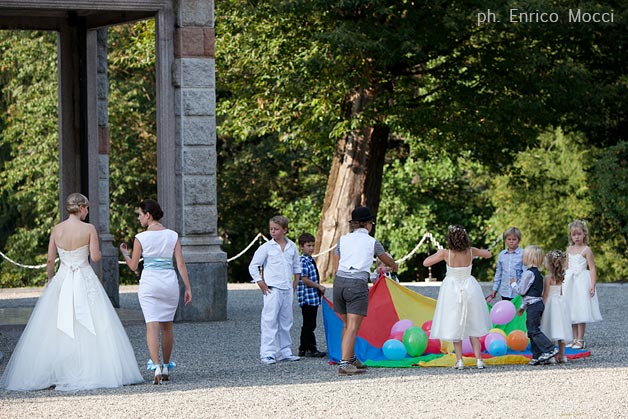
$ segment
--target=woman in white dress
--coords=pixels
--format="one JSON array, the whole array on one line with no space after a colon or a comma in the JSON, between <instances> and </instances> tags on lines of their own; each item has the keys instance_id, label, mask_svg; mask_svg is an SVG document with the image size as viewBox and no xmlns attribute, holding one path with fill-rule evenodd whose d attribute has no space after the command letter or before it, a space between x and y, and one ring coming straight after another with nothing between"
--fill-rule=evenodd
<instances>
[{"instance_id":1,"label":"woman in white dress","mask_svg":"<svg viewBox=\"0 0 628 419\"><path fill-rule=\"evenodd\" d=\"M192 299L191 289L178 235L175 231L165 228L159 221L164 215L157 201L146 199L140 203L138 213L139 222L147 230L136 235L131 256L125 243L120 244L120 249L128 266L136 273L141 256L145 259L139 287L138 296L146 324L146 336L150 357L147 368L154 371L154 385L169 380L170 370L177 365L171 360L174 339L173 322L179 299L179 286L178 277L173 265L173 256L176 261L178 271L184 284L184 304L189 304ZM162 363L159 356L159 336L161 330L161 341Z\"/></svg>"},{"instance_id":2,"label":"woman in white dress","mask_svg":"<svg viewBox=\"0 0 628 419\"><path fill-rule=\"evenodd\" d=\"M562 293L565 270L565 254L558 250L552 250L545 255L544 265L548 273L545 278L543 296L545 307L541 319L541 330L549 339L557 342L559 350L558 354L556 358L558 362L563 363L568 362L565 353L566 342L570 342L573 338L570 313L568 304Z\"/></svg>"},{"instance_id":3,"label":"woman in white dress","mask_svg":"<svg viewBox=\"0 0 628 419\"><path fill-rule=\"evenodd\" d=\"M441 285L433 319L430 337L453 342L457 361L455 365L455 369L463 369L462 350L462 339L469 337L475 354L477 368L485 368L481 355L481 344L478 337L487 334L491 327L491 323L488 310L481 287L471 273L473 257L488 258L492 256L488 250L471 247L469 236L463 226L455 225L449 227L447 239L449 249L440 249L434 254L424 260L424 266L431 266L442 261L446 261L447 267L447 273Z\"/></svg>"},{"instance_id":4,"label":"woman in white dress","mask_svg":"<svg viewBox=\"0 0 628 419\"><path fill-rule=\"evenodd\" d=\"M47 265L48 284L38 301L2 377L2 385L9 390L36 390L54 387L58 390L68 391L115 387L143 382L134 353L126 333L107 295L89 263L88 258L97 263L101 257L97 232L94 226L83 221L88 214L89 203L86 197L74 192L66 200L66 208L69 214L68 219L56 225L52 230L49 242ZM54 274L55 260L58 253L60 261L58 272Z\"/></svg>"}]
</instances>

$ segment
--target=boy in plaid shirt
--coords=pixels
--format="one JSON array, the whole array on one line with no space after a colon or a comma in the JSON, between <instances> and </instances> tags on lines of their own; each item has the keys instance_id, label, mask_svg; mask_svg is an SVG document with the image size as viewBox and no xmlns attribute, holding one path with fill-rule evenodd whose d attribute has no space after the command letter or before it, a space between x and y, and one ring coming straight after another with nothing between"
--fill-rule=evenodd
<instances>
[{"instance_id":1,"label":"boy in plaid shirt","mask_svg":"<svg viewBox=\"0 0 628 419\"><path fill-rule=\"evenodd\" d=\"M316 327L318 308L321 303L321 299L325 292L325 287L319 283L319 275L312 255L315 245L315 240L314 236L308 233L300 234L298 241L302 254L300 258L302 266L302 271L301 278L297 286L297 296L299 305L302 311L303 323L300 339L299 356L314 357L324 357L327 353L318 351L314 331Z\"/></svg>"}]
</instances>

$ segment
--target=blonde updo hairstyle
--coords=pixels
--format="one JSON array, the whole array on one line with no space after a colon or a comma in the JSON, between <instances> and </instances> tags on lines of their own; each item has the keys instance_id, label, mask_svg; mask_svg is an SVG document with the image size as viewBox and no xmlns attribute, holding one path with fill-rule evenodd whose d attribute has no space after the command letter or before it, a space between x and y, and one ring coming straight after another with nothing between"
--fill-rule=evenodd
<instances>
[{"instance_id":1,"label":"blonde updo hairstyle","mask_svg":"<svg viewBox=\"0 0 628 419\"><path fill-rule=\"evenodd\" d=\"M470 239L465 228L459 225L453 225L448 228L447 242L450 250L459 251L465 251L471 247Z\"/></svg>"},{"instance_id":2,"label":"blonde updo hairstyle","mask_svg":"<svg viewBox=\"0 0 628 419\"><path fill-rule=\"evenodd\" d=\"M75 214L79 212L81 206L88 206L89 204L88 198L79 193L71 193L66 199L66 209L69 214Z\"/></svg>"}]
</instances>

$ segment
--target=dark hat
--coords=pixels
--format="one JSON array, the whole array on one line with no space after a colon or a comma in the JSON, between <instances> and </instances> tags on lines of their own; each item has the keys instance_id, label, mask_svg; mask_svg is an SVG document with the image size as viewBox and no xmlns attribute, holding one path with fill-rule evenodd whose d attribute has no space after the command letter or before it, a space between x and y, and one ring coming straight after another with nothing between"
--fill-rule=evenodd
<instances>
[{"instance_id":1,"label":"dark hat","mask_svg":"<svg viewBox=\"0 0 628 419\"><path fill-rule=\"evenodd\" d=\"M351 214L351 219L350 221L362 222L371 220L375 218L373 214L370 212L369 208L360 206L354 209Z\"/></svg>"}]
</instances>

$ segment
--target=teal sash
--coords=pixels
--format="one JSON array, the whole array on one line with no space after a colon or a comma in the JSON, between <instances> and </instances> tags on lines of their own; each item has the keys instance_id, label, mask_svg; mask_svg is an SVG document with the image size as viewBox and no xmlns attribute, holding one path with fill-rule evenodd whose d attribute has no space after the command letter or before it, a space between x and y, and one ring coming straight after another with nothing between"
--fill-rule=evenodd
<instances>
[{"instance_id":1,"label":"teal sash","mask_svg":"<svg viewBox=\"0 0 628 419\"><path fill-rule=\"evenodd\" d=\"M172 261L172 258L152 257L144 257L144 269L160 269L169 270L174 269Z\"/></svg>"}]
</instances>

